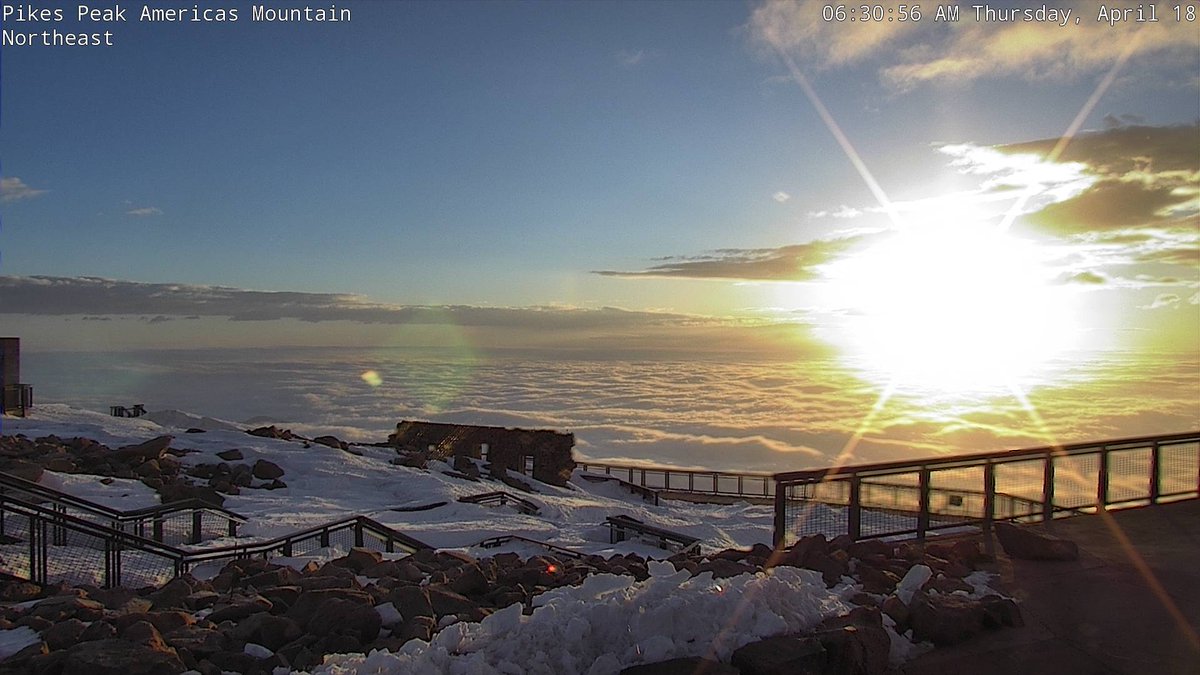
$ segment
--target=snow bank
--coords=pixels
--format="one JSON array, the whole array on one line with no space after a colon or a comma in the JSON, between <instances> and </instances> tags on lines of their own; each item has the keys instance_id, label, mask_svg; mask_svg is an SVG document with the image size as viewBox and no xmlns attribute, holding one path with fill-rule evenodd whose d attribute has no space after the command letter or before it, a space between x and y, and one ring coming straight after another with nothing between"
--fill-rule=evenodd
<instances>
[{"instance_id":1,"label":"snow bank","mask_svg":"<svg viewBox=\"0 0 1200 675\"><path fill-rule=\"evenodd\" d=\"M588 577L581 586L556 589L539 596L532 615L522 615L520 605L509 606L478 623L459 622L444 629L430 642L413 639L396 652L330 656L314 673L332 675L409 673L516 674L566 674L607 675L636 664L686 656L710 655L725 660L740 646L770 636L809 629L826 617L844 614L851 608L841 597L850 587L826 589L819 573L788 567L775 568L770 574L747 574L715 581L708 572L691 578L687 571L678 571L668 562L650 562L651 578L639 583L631 577L604 574Z\"/></svg>"}]
</instances>

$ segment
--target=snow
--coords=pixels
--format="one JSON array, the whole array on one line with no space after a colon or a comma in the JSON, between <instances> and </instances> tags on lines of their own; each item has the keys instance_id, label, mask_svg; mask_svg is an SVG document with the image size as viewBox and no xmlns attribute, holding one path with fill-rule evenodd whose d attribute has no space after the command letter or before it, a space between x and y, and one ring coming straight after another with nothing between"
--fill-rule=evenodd
<instances>
[{"instance_id":1,"label":"snow","mask_svg":"<svg viewBox=\"0 0 1200 675\"><path fill-rule=\"evenodd\" d=\"M609 675L632 665L685 656L711 655L726 660L738 647L776 634L808 630L827 617L847 613L851 607L843 598L854 591L849 585L826 589L819 573L787 567L715 581L708 572L694 577L666 562L650 563L651 577L642 583L630 578L605 574L588 577L581 586L555 589L537 597L532 615L522 615L519 604L499 611L477 623L459 622L445 628L429 642L413 639L396 652L330 656L313 674L342 675L353 673L505 673Z\"/></svg>"},{"instance_id":2,"label":"snow","mask_svg":"<svg viewBox=\"0 0 1200 675\"><path fill-rule=\"evenodd\" d=\"M0 630L0 661L4 660L29 646L37 644L42 641L40 635L32 629L26 626L21 626L16 628L7 630Z\"/></svg>"},{"instance_id":3,"label":"snow","mask_svg":"<svg viewBox=\"0 0 1200 675\"><path fill-rule=\"evenodd\" d=\"M431 461L425 470L392 465L393 449L355 445L357 455L321 445L250 436L231 422L174 411L155 412L141 418L116 418L59 405L38 405L27 418L4 418L5 434L92 438L114 448L165 434L174 435L173 448L190 451L180 460L185 467L222 461L215 454L237 447L248 465L261 458L282 466L287 487L275 490L246 489L227 498L224 506L249 518L240 529L241 541L270 538L361 513L436 547L485 557L512 550L525 557L548 552L536 543L513 541L496 548L479 548L479 541L512 534L590 554L634 553L661 561L672 553L637 540L611 544L604 522L608 516L627 515L651 525L701 538L704 552L772 542L773 507L748 503L708 504L666 500L652 506L613 482L582 480L578 473L565 489L531 480L542 513L527 516L510 507L459 503L459 497L512 488L492 480L473 482L447 475L449 464ZM607 574L590 575L580 586L555 589L534 598L532 614L524 615L520 604L505 608L476 623L447 621L431 642L411 640L396 652L330 656L315 672L342 675L357 673L615 673L628 666L682 656L711 655L727 659L736 647L765 637L808 629L827 617L850 611L846 599L858 589L846 582L828 590L817 572L786 567L714 581L709 572L693 577L669 563L650 561L647 581ZM157 504L156 494L138 481L117 479L101 484L99 477L46 472L41 481L48 486L123 510ZM345 554L346 550L333 546L274 562L296 566ZM14 645L21 649L35 633L25 628L0 632L0 653ZM892 631L892 659L898 663L921 649ZM930 571L917 565L899 586L910 598ZM385 626L397 624L401 616L390 602L375 607ZM215 575L223 562L201 565L192 571L199 577ZM22 551L0 546L9 564L20 564ZM838 524L842 512L830 508L821 520ZM967 578L979 594L986 589L986 577ZM247 644L247 654L270 656L266 648ZM445 504L420 511L402 510L441 502ZM182 433L192 427L209 429L206 433ZM202 545L214 546L230 543L220 538Z\"/></svg>"}]
</instances>

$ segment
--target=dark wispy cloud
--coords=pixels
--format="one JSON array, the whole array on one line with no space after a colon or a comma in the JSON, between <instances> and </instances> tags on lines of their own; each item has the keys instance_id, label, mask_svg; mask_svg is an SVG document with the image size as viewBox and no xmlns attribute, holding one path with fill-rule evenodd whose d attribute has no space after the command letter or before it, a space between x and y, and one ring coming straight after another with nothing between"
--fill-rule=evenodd
<instances>
[{"instance_id":1,"label":"dark wispy cloud","mask_svg":"<svg viewBox=\"0 0 1200 675\"><path fill-rule=\"evenodd\" d=\"M745 249L721 249L697 256L676 256L659 259L661 263L639 271L596 271L599 275L632 278L664 277L669 278L714 279L753 281L799 281L812 280L818 276L817 268L858 244L861 237L817 240L803 244L790 245L773 248Z\"/></svg>"},{"instance_id":2,"label":"dark wispy cloud","mask_svg":"<svg viewBox=\"0 0 1200 675\"><path fill-rule=\"evenodd\" d=\"M1200 207L1200 124L1164 127L1126 126L1077 135L1056 160L1057 164L1079 163L1094 180L1087 188L1069 198L1049 204L1027 216L1028 220L1046 229L1059 233L1072 233L1146 226L1194 228ZM1005 154L1048 156L1061 141L1055 138L997 147Z\"/></svg>"},{"instance_id":3,"label":"dark wispy cloud","mask_svg":"<svg viewBox=\"0 0 1200 675\"><path fill-rule=\"evenodd\" d=\"M47 190L33 188L25 183L20 177L4 177L0 179L0 202L7 203L33 198L41 195L47 192Z\"/></svg>"},{"instance_id":4,"label":"dark wispy cloud","mask_svg":"<svg viewBox=\"0 0 1200 675\"><path fill-rule=\"evenodd\" d=\"M359 295L345 294L249 290L231 287L137 282L91 277L0 276L0 314L59 316L83 315L93 319L110 316L142 316L154 324L173 318L226 317L235 321L264 321L288 319L312 322L341 321L383 324L446 324L533 329L609 329L727 324L722 320L678 314L632 311L614 308L533 307L413 306L378 303Z\"/></svg>"}]
</instances>

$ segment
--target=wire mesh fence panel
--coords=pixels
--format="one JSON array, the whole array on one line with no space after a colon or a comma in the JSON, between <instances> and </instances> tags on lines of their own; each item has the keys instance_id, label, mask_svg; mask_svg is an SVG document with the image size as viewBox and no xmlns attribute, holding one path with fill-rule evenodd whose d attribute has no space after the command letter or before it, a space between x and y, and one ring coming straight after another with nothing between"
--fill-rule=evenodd
<instances>
[{"instance_id":1,"label":"wire mesh fence panel","mask_svg":"<svg viewBox=\"0 0 1200 675\"><path fill-rule=\"evenodd\" d=\"M0 514L0 571L23 578L31 578L29 554L29 540L30 520L28 516L20 513L5 512Z\"/></svg>"},{"instance_id":2,"label":"wire mesh fence panel","mask_svg":"<svg viewBox=\"0 0 1200 675\"><path fill-rule=\"evenodd\" d=\"M918 521L916 513L867 509L862 509L860 517L860 536L875 537L894 535L915 532L918 526Z\"/></svg>"},{"instance_id":3,"label":"wire mesh fence panel","mask_svg":"<svg viewBox=\"0 0 1200 675\"><path fill-rule=\"evenodd\" d=\"M947 520L982 519L985 511L984 486L984 466L979 466L931 470L929 506L931 514L947 517Z\"/></svg>"},{"instance_id":4,"label":"wire mesh fence panel","mask_svg":"<svg viewBox=\"0 0 1200 675\"><path fill-rule=\"evenodd\" d=\"M1100 453L1089 453L1054 457L1054 504L1057 509L1068 509L1095 505L1101 460Z\"/></svg>"},{"instance_id":5,"label":"wire mesh fence panel","mask_svg":"<svg viewBox=\"0 0 1200 675\"><path fill-rule=\"evenodd\" d=\"M1150 447L1130 449L1114 450L1109 453L1108 488L1108 503L1114 503L1147 500L1150 496L1150 476L1151 454Z\"/></svg>"},{"instance_id":6,"label":"wire mesh fence panel","mask_svg":"<svg viewBox=\"0 0 1200 675\"><path fill-rule=\"evenodd\" d=\"M893 474L882 477L875 477L863 479L860 490L860 504L865 508L883 509L916 512L920 507L919 471Z\"/></svg>"},{"instance_id":7,"label":"wire mesh fence panel","mask_svg":"<svg viewBox=\"0 0 1200 675\"><path fill-rule=\"evenodd\" d=\"M1006 504L1013 505L1024 504L1027 508L1028 515L1041 514L1041 508L1032 506L1036 504L1040 505L1043 499L1044 474L1045 462L1042 458L1035 459L997 463L994 468L995 474L995 489L998 499L1004 494Z\"/></svg>"},{"instance_id":8,"label":"wire mesh fence panel","mask_svg":"<svg viewBox=\"0 0 1200 675\"><path fill-rule=\"evenodd\" d=\"M1200 444L1196 443L1183 444L1164 446L1160 448L1160 494L1164 496L1189 495L1197 495L1200 477Z\"/></svg>"},{"instance_id":9,"label":"wire mesh fence panel","mask_svg":"<svg viewBox=\"0 0 1200 675\"><path fill-rule=\"evenodd\" d=\"M794 498L787 500L786 521L789 525L785 542L789 544L801 538L817 534L822 534L830 538L845 533L847 521L844 509L807 499Z\"/></svg>"}]
</instances>

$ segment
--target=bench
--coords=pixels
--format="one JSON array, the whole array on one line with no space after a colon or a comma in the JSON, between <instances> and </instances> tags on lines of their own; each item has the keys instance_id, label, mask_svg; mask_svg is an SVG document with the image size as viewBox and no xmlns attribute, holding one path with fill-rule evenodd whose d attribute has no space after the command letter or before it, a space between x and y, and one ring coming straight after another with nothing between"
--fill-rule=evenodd
<instances>
[{"instance_id":1,"label":"bench","mask_svg":"<svg viewBox=\"0 0 1200 675\"><path fill-rule=\"evenodd\" d=\"M640 485L606 474L595 474L583 472L579 474L580 478L594 483L605 482L614 482L635 495L639 496L646 502L656 506L659 505L659 491Z\"/></svg>"},{"instance_id":2,"label":"bench","mask_svg":"<svg viewBox=\"0 0 1200 675\"><path fill-rule=\"evenodd\" d=\"M679 553L689 554L698 552L701 539L646 524L641 521L625 515L607 517L605 524L610 528L610 543L615 544L628 539L638 539L667 550Z\"/></svg>"},{"instance_id":3,"label":"bench","mask_svg":"<svg viewBox=\"0 0 1200 675\"><path fill-rule=\"evenodd\" d=\"M133 418L140 417L146 413L144 404L137 404L130 407L122 406L110 406L110 415L114 417Z\"/></svg>"}]
</instances>

